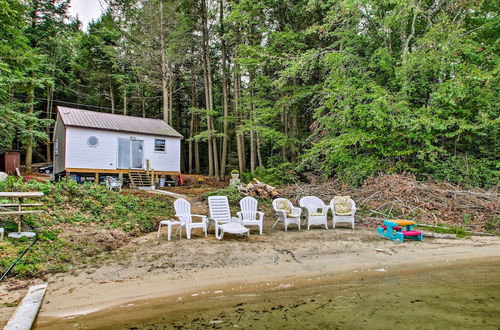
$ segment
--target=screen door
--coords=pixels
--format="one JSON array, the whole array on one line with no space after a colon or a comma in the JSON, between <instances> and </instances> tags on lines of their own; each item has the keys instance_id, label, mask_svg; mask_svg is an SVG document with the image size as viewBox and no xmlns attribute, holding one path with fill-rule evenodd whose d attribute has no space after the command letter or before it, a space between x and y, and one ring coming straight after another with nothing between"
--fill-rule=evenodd
<instances>
[{"instance_id":1,"label":"screen door","mask_svg":"<svg viewBox=\"0 0 500 330\"><path fill-rule=\"evenodd\" d=\"M142 169L143 167L143 141L139 140L131 140L131 168L136 169Z\"/></svg>"},{"instance_id":2,"label":"screen door","mask_svg":"<svg viewBox=\"0 0 500 330\"><path fill-rule=\"evenodd\" d=\"M125 169L129 169L130 167L131 153L131 140L127 138L118 138L118 168Z\"/></svg>"}]
</instances>

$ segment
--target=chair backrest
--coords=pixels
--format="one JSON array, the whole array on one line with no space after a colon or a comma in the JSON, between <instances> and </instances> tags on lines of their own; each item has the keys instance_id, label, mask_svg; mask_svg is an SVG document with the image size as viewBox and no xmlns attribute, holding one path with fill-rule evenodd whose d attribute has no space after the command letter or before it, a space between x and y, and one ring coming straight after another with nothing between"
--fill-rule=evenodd
<instances>
[{"instance_id":1,"label":"chair backrest","mask_svg":"<svg viewBox=\"0 0 500 330\"><path fill-rule=\"evenodd\" d=\"M174 203L174 207L176 214L176 215L181 223L189 223L192 221L191 212L191 207L190 203L186 200L182 198L178 198Z\"/></svg>"},{"instance_id":2,"label":"chair backrest","mask_svg":"<svg viewBox=\"0 0 500 330\"><path fill-rule=\"evenodd\" d=\"M231 217L228 199L227 196L209 196L208 199L210 218L216 221L231 221Z\"/></svg>"},{"instance_id":3,"label":"chair backrest","mask_svg":"<svg viewBox=\"0 0 500 330\"><path fill-rule=\"evenodd\" d=\"M278 198L274 199L272 204L275 211L284 211L288 214L291 212L292 204L288 199L281 198Z\"/></svg>"},{"instance_id":4,"label":"chair backrest","mask_svg":"<svg viewBox=\"0 0 500 330\"><path fill-rule=\"evenodd\" d=\"M244 220L255 220L256 218L257 213L258 201L254 198L250 196L247 196L240 200L240 204L241 212L243 219Z\"/></svg>"},{"instance_id":5,"label":"chair backrest","mask_svg":"<svg viewBox=\"0 0 500 330\"><path fill-rule=\"evenodd\" d=\"M305 196L300 199L299 204L302 207L311 208L315 211L320 208L323 208L325 204L324 204L322 200L317 197L313 196Z\"/></svg>"}]
</instances>

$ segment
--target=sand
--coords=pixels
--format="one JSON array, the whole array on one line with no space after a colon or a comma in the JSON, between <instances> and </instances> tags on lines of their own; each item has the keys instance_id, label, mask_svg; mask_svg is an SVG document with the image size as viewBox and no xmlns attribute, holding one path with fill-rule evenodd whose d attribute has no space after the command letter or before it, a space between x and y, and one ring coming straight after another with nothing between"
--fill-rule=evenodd
<instances>
[{"instance_id":1,"label":"sand","mask_svg":"<svg viewBox=\"0 0 500 330\"><path fill-rule=\"evenodd\" d=\"M211 295L219 295L228 290L239 290L250 292L256 288L274 290L287 287L294 279L302 278L319 279L326 276L335 276L357 272L383 272L387 270L447 264L462 263L480 258L500 258L500 237L473 237L465 239L427 239L423 242L406 242L402 244L379 238L373 231L361 229L352 230L341 228L327 230L319 229L296 231L266 230L266 235L259 236L254 230L250 239L229 236L222 241L218 241L211 235L207 240L198 233L191 240L175 238L169 243L163 235L159 241L154 233L133 240L114 254L112 260L102 267L77 269L69 273L52 275L44 279L50 284L37 321L39 325L47 324L59 318L69 318L85 314L89 314L120 306L134 306L137 302L170 297L180 302L199 299ZM43 280L24 282L8 280L0 285L0 297L3 306L0 312L0 327L5 324L14 311L16 306L26 291L26 286Z\"/></svg>"}]
</instances>

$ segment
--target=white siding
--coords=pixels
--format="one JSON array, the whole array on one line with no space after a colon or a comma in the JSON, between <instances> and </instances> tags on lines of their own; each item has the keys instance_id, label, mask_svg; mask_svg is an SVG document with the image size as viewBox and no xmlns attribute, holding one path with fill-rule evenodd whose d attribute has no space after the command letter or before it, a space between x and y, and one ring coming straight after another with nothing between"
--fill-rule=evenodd
<instances>
[{"instance_id":1,"label":"white siding","mask_svg":"<svg viewBox=\"0 0 500 330\"><path fill-rule=\"evenodd\" d=\"M53 149L54 169L54 173L57 174L65 170L65 146L66 130L62 121L59 115L58 115L56 120L54 134Z\"/></svg>"},{"instance_id":2,"label":"white siding","mask_svg":"<svg viewBox=\"0 0 500 330\"><path fill-rule=\"evenodd\" d=\"M176 172L180 171L180 138L175 138L143 135L139 134L116 132L83 128L71 127L67 127L66 154L66 168L108 169L117 169L117 160L118 138L133 138L144 141L144 167L146 163L145 159L149 159L151 168L157 171L171 171ZM154 152L154 139L166 139L166 153ZM96 147L91 147L87 144L87 140L90 136L94 136L98 138L99 142Z\"/></svg>"}]
</instances>

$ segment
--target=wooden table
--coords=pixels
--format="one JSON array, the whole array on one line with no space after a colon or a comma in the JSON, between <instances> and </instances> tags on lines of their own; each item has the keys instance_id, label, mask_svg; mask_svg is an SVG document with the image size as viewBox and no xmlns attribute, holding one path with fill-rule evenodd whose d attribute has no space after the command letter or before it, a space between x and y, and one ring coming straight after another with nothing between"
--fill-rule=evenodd
<instances>
[{"instance_id":1,"label":"wooden table","mask_svg":"<svg viewBox=\"0 0 500 330\"><path fill-rule=\"evenodd\" d=\"M44 204L38 203L24 203L24 198L33 198L45 196L43 192L0 192L0 199L5 198L11 198L18 201L17 202L5 204L0 204L0 216L5 215L18 215L18 231L10 233L8 236L13 238L28 237L33 237L37 234L33 232L21 232L23 217L24 215L33 214L39 214L44 212L41 210L23 210L23 207L32 207L41 206Z\"/></svg>"}]
</instances>

